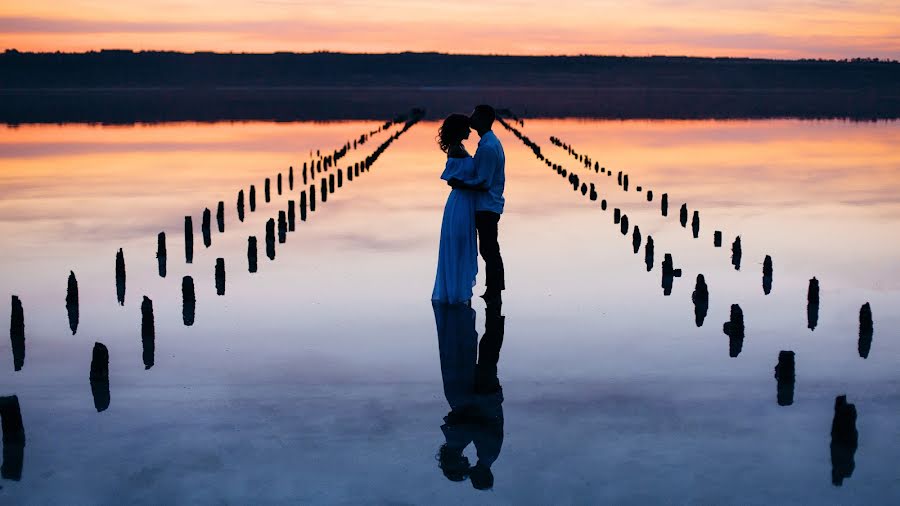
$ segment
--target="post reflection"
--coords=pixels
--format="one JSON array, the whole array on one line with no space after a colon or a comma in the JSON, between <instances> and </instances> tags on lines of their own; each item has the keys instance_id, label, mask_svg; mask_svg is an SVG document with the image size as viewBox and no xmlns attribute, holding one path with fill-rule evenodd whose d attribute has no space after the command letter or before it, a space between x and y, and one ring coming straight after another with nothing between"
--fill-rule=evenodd
<instances>
[{"instance_id":1,"label":"post reflection","mask_svg":"<svg viewBox=\"0 0 900 506\"><path fill-rule=\"evenodd\" d=\"M444 393L451 410L445 417L441 429L445 439L436 456L444 476L450 480L459 482L469 479L473 487L482 491L493 488L494 478L491 467L499 456L502 447L504 418L502 409L503 393L498 377L497 366L504 335L505 318L499 304L489 304L486 309L485 332L479 345L475 322L476 311L467 305L432 303L437 330ZM470 443L475 445L477 461L473 467L463 453Z\"/></svg>"}]
</instances>

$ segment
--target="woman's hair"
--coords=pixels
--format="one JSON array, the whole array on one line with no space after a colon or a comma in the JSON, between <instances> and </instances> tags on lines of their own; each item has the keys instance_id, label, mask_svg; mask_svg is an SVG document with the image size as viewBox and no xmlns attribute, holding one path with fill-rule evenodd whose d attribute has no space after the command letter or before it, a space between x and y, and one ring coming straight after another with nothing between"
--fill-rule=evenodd
<instances>
[{"instance_id":1,"label":"woman's hair","mask_svg":"<svg viewBox=\"0 0 900 506\"><path fill-rule=\"evenodd\" d=\"M439 130L437 141L442 151L448 152L451 147L461 143L469 129L469 118L461 114L450 114L444 121Z\"/></svg>"}]
</instances>

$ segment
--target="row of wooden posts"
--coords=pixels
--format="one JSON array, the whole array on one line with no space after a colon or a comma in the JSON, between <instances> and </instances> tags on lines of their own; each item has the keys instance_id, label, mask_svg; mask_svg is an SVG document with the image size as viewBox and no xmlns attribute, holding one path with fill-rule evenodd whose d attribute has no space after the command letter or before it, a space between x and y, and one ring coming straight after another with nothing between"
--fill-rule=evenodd
<instances>
[{"instance_id":1,"label":"row of wooden posts","mask_svg":"<svg viewBox=\"0 0 900 506\"><path fill-rule=\"evenodd\" d=\"M831 435L832 483L838 486L853 472L853 457L857 448L856 409L854 405L847 402L845 394L835 398ZM517 129L501 119L501 124L510 131L535 153L536 157L560 176L566 177L575 190L595 201L598 197L595 184L581 182L578 175L549 160L542 152L540 147ZM795 352L783 349L779 354L775 370L777 403L782 406L793 405L795 377ZM739 304L732 304L728 321L723 324L723 331L729 338L729 357L736 357L740 354L745 336L744 314ZM871 344L873 329L871 308L868 302L860 308L858 349L860 357L867 358ZM702 325L709 307L709 292L703 274L698 274L692 298L695 308L695 321L698 328ZM809 328L814 329L818 317L819 295L819 281L814 277L809 281L808 300ZM671 254L666 253L662 265L664 295L670 295L672 279L681 275L681 270L674 268ZM770 294L773 272L771 256L766 255L763 264L763 290L766 295ZM580 154L554 136L550 141L566 150L590 168L592 159ZM616 207L613 212L614 223L619 224L621 233L627 235L629 218ZM645 260L648 272L652 269L654 244L652 237L648 236L645 248ZM736 269L740 267L741 245L739 235L732 247L732 262ZM632 244L634 254L639 251L641 240L640 228L636 224L633 229ZM694 211L692 222L693 235L696 239L699 234L699 213ZM618 184L628 191L628 174L618 173ZM683 204L680 211L680 223L685 228L687 221L687 205ZM668 196L663 193L661 209L663 216L667 216ZM721 247L721 231L714 231L714 247ZM594 161L595 172L612 175ZM601 200L601 210L607 210L607 201ZM647 200L652 201L652 191L647 190ZM637 191L643 190L639 185Z\"/></svg>"},{"instance_id":2,"label":"row of wooden posts","mask_svg":"<svg viewBox=\"0 0 900 506\"><path fill-rule=\"evenodd\" d=\"M320 179L321 201L327 201L328 195L343 186L345 173L349 182L369 171L374 163L393 142L421 119L423 111L391 121L367 134L363 134L334 153L304 167L303 174L304 183L311 180L313 173L328 172L350 147L356 148L363 145L375 134L398 122L406 123L401 129L393 134L362 161L339 170ZM92 354L90 381L95 407L99 413L108 408L110 403L109 386L109 351L103 343L95 342ZM293 200L288 200L288 209L278 211L277 235L279 243L285 243L287 231L294 231L296 226L296 207L300 208L300 219L305 222L308 212L315 211L316 187L313 183L308 189L300 192L298 207ZM144 295L141 304L141 332L143 361L145 369L153 368L155 357L155 320L152 300ZM25 352L25 326L23 305L18 296L13 295L10 331L16 372L23 367ZM193 276L182 277L182 294L183 322L187 327L194 324L196 309L196 294ZM66 302L71 332L75 335L78 325L79 305L78 284L74 271L69 273ZM126 277L124 252L120 249L116 252L115 269L117 302L124 306ZM14 418L7 411L18 413L18 399L13 396L8 398L0 397L0 412L3 416L4 437L7 435L7 420ZM225 295L225 258L216 258L214 274L217 295ZM165 232L160 232L157 239L157 255L160 276L165 277L167 252ZM271 217L266 224L266 254L271 259L275 258L275 220ZM185 258L189 264L193 258L193 235L191 217L185 217ZM257 238L251 235L248 239L248 271L257 272ZM211 247L211 238L208 230L211 226L211 212L207 209L203 211L202 227L205 247ZM219 202L217 209L217 227L220 233L224 232L224 202ZM255 211L255 187L250 187L250 211ZM293 168L288 173L288 187L293 190ZM270 180L266 178L266 202L270 201ZM281 173L276 177L278 194L282 194ZM238 215L241 215L242 189L239 193Z\"/></svg>"}]
</instances>

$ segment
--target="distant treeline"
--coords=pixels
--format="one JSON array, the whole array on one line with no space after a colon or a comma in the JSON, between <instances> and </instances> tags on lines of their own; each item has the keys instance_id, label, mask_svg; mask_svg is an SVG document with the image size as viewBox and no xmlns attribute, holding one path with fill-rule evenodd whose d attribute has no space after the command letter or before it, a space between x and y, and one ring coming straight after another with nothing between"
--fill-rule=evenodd
<instances>
[{"instance_id":1,"label":"distant treeline","mask_svg":"<svg viewBox=\"0 0 900 506\"><path fill-rule=\"evenodd\" d=\"M567 56L563 57L445 55L436 53L364 54L313 53L237 54L107 51L74 54L6 52L0 55L0 123L61 122L125 123L170 121L388 119L396 110L424 106L432 118L487 102L529 117L664 118L844 118L863 120L900 118L900 63L874 60L832 61L806 60L791 61L731 58Z\"/></svg>"},{"instance_id":2,"label":"distant treeline","mask_svg":"<svg viewBox=\"0 0 900 506\"><path fill-rule=\"evenodd\" d=\"M25 53L9 50L0 55L0 88L138 87L201 87L360 86L513 86L700 89L897 89L900 84L900 63L871 60L838 61L804 60L795 61L729 58L575 56L487 56L428 53L374 54L309 53L242 54L105 51L82 53Z\"/></svg>"}]
</instances>

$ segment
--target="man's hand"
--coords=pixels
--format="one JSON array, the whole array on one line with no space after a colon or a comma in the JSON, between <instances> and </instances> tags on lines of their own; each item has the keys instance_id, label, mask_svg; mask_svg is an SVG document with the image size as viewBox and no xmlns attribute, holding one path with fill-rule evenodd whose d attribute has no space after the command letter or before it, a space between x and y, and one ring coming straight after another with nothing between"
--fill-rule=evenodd
<instances>
[{"instance_id":1,"label":"man's hand","mask_svg":"<svg viewBox=\"0 0 900 506\"><path fill-rule=\"evenodd\" d=\"M455 189L459 188L463 188L465 187L464 183L460 180L456 178L450 178L447 182L448 185Z\"/></svg>"}]
</instances>

